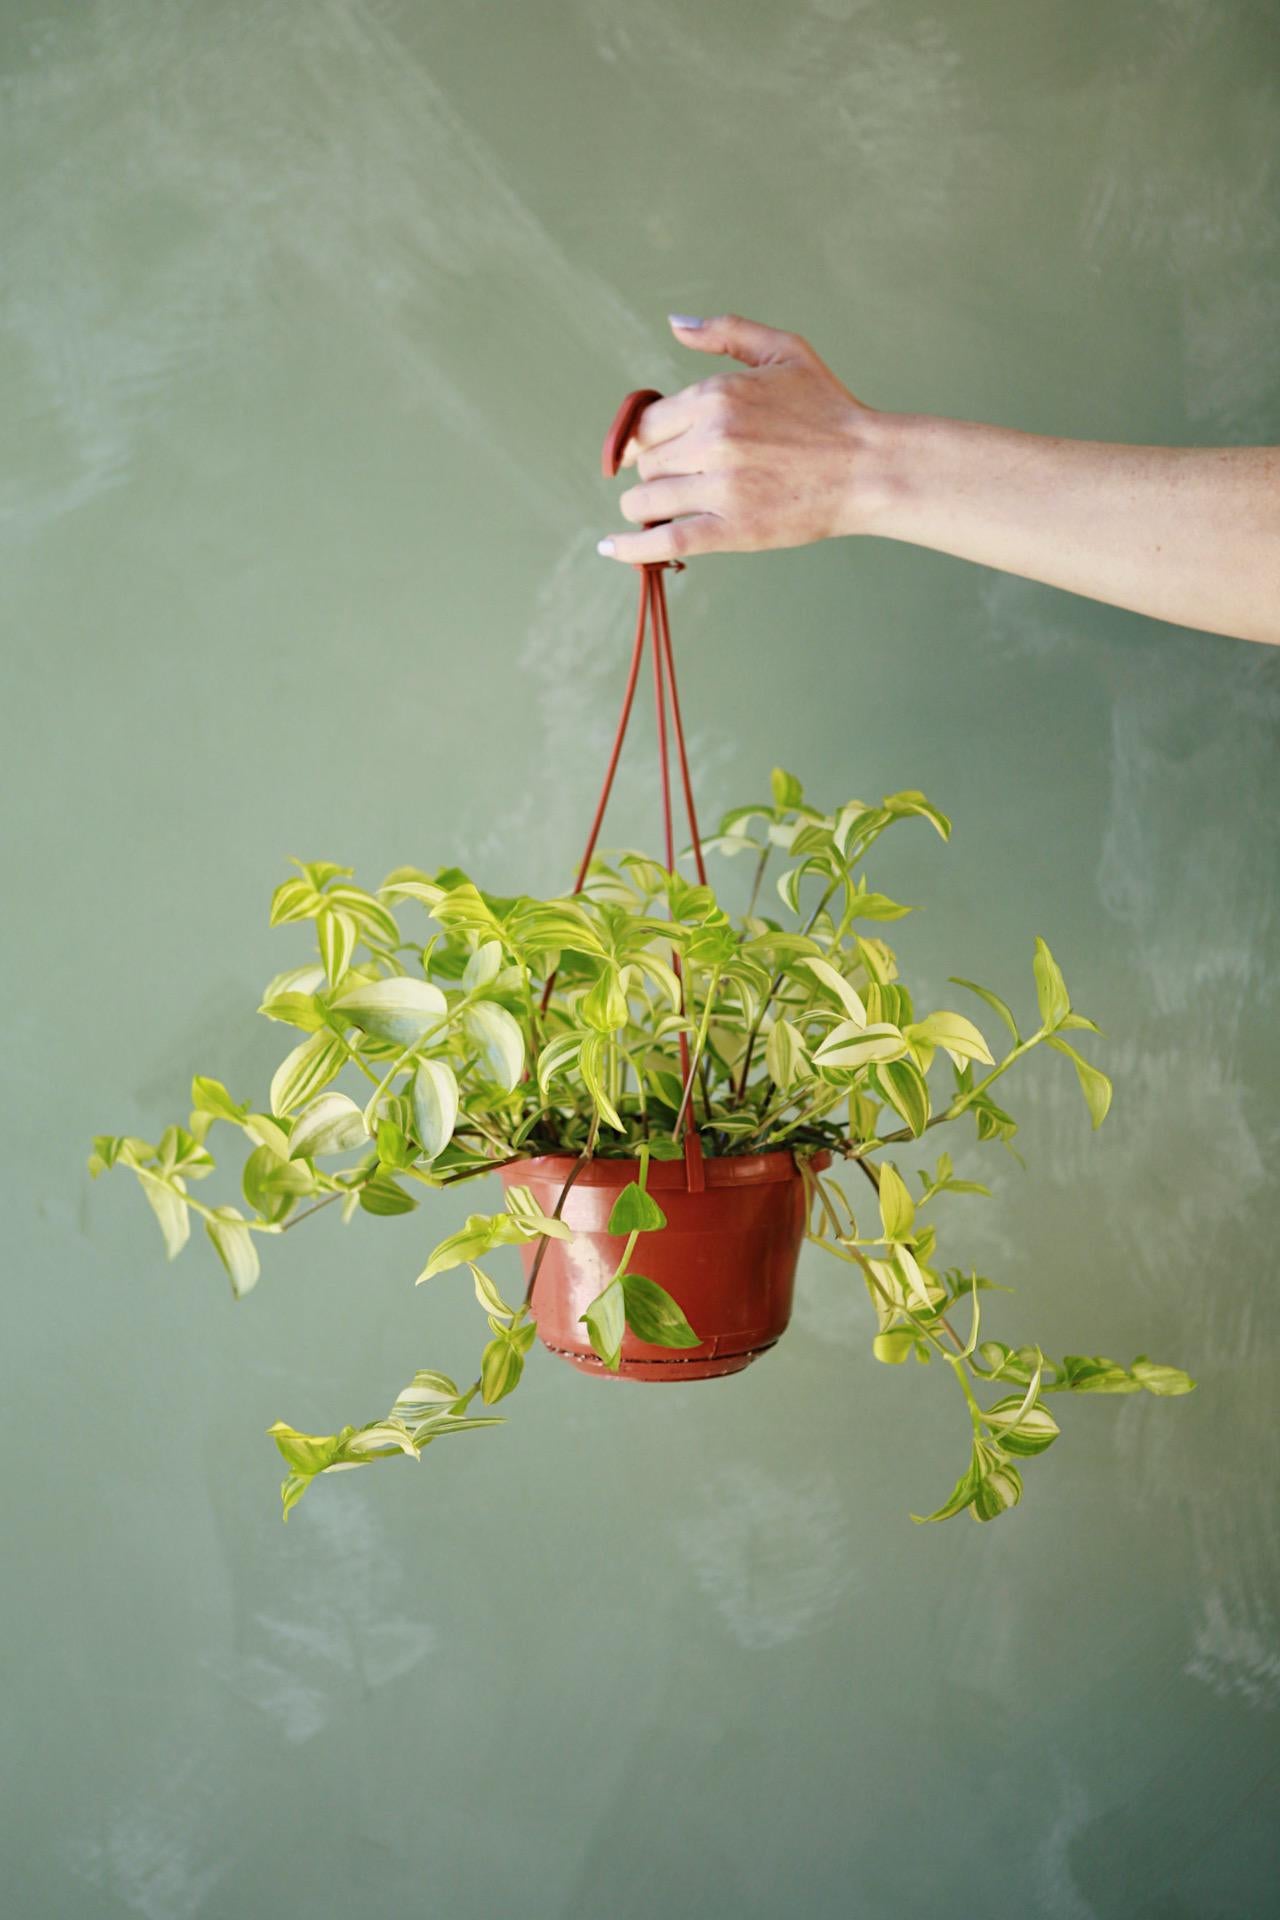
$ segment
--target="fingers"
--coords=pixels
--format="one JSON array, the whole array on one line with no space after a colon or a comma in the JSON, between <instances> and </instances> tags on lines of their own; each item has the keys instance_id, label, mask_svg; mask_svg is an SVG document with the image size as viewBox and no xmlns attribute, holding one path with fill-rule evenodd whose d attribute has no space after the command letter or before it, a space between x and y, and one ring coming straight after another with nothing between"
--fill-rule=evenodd
<instances>
[{"instance_id":1,"label":"fingers","mask_svg":"<svg viewBox=\"0 0 1280 1920\"><path fill-rule=\"evenodd\" d=\"M817 359L804 337L730 314L700 321L690 316L669 315L669 320L681 343L704 352L729 355L751 368ZM650 403L641 414L620 458L620 468L635 466L640 452L661 446L694 427L723 393L727 381L749 377L744 375L714 375L675 394Z\"/></svg>"},{"instance_id":2,"label":"fingers","mask_svg":"<svg viewBox=\"0 0 1280 1920\"><path fill-rule=\"evenodd\" d=\"M633 564L648 563L687 558L692 555L724 550L727 544L725 523L715 514L699 513L638 532L614 534L598 542L597 551L606 557Z\"/></svg>"},{"instance_id":3,"label":"fingers","mask_svg":"<svg viewBox=\"0 0 1280 1920\"><path fill-rule=\"evenodd\" d=\"M647 522L672 520L677 516L707 511L714 504L720 488L701 473L682 473L654 479L627 489L619 498L619 508L627 520L642 525Z\"/></svg>"},{"instance_id":4,"label":"fingers","mask_svg":"<svg viewBox=\"0 0 1280 1920\"><path fill-rule=\"evenodd\" d=\"M669 315L668 319L681 344L702 352L726 353L752 367L801 358L809 351L807 343L800 335L772 328L737 315L730 314L696 321L692 316Z\"/></svg>"},{"instance_id":5,"label":"fingers","mask_svg":"<svg viewBox=\"0 0 1280 1920\"><path fill-rule=\"evenodd\" d=\"M696 383L675 394L650 403L639 416L633 434L626 444L620 463L621 467L633 466L640 448L651 448L675 438L687 430L696 417L700 403L704 396L705 383Z\"/></svg>"}]
</instances>

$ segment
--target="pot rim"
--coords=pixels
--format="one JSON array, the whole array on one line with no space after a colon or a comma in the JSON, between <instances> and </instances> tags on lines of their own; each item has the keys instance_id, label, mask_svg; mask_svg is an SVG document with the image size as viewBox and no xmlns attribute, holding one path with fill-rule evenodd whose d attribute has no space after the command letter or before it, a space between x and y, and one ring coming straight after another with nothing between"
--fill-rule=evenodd
<instances>
[{"instance_id":1,"label":"pot rim","mask_svg":"<svg viewBox=\"0 0 1280 1920\"><path fill-rule=\"evenodd\" d=\"M707 1189L783 1182L801 1178L793 1149L785 1147L754 1154L706 1157L702 1165ZM574 1187L623 1187L639 1178L640 1162L634 1158L595 1157L576 1177ZM581 1157L574 1154L529 1154L500 1169L504 1181L517 1178L522 1168L534 1168L554 1179L565 1181ZM647 1188L680 1191L686 1188L686 1170L683 1156L677 1159L649 1159ZM819 1171L830 1164L830 1151L822 1148L811 1156L811 1162Z\"/></svg>"}]
</instances>

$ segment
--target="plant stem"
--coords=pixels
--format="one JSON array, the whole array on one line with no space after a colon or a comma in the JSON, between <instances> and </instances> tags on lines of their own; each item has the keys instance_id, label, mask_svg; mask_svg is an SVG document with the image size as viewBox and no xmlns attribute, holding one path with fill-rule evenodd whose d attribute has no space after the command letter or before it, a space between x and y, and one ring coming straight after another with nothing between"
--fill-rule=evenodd
<instances>
[{"instance_id":1,"label":"plant stem","mask_svg":"<svg viewBox=\"0 0 1280 1920\"><path fill-rule=\"evenodd\" d=\"M785 970L776 974L749 1034L742 1071L733 1102L735 1106L740 1104L744 1096L755 1044L765 1017L779 988L786 977ZM803 930L803 935L808 936L840 884L841 878L832 880Z\"/></svg>"},{"instance_id":2,"label":"plant stem","mask_svg":"<svg viewBox=\"0 0 1280 1920\"><path fill-rule=\"evenodd\" d=\"M352 1187L336 1190L281 1224L279 1228L280 1233L286 1232L337 1200L347 1197L349 1193L358 1192L365 1182L363 1181Z\"/></svg>"},{"instance_id":3,"label":"plant stem","mask_svg":"<svg viewBox=\"0 0 1280 1920\"><path fill-rule=\"evenodd\" d=\"M672 1131L672 1137L678 1139L690 1101L707 1035L712 1007L722 968L717 966L712 968L694 1048L682 1094L681 1102Z\"/></svg>"},{"instance_id":4,"label":"plant stem","mask_svg":"<svg viewBox=\"0 0 1280 1920\"><path fill-rule=\"evenodd\" d=\"M559 1220L572 1187L593 1156L599 1127L599 1115L597 1111L593 1116L587 1139L582 1151L566 1179L550 1218ZM543 1236L534 1257L525 1293L524 1306L526 1310L531 1307L536 1283L549 1242L549 1237Z\"/></svg>"},{"instance_id":5,"label":"plant stem","mask_svg":"<svg viewBox=\"0 0 1280 1920\"><path fill-rule=\"evenodd\" d=\"M745 917L750 919L754 913L757 903L765 871L772 849L772 843L766 842L756 866L752 888Z\"/></svg>"},{"instance_id":6,"label":"plant stem","mask_svg":"<svg viewBox=\"0 0 1280 1920\"><path fill-rule=\"evenodd\" d=\"M445 1173L438 1177L438 1184L444 1186L470 1179L476 1178L524 1160L532 1156L520 1151L495 1161L488 1161L474 1168L467 1168Z\"/></svg>"},{"instance_id":7,"label":"plant stem","mask_svg":"<svg viewBox=\"0 0 1280 1920\"><path fill-rule=\"evenodd\" d=\"M782 1129L775 1128L766 1138L762 1144L767 1147L785 1134L797 1131L811 1120L821 1118L823 1111L840 1102L844 1090L824 1085L822 1096L807 1109L798 1114Z\"/></svg>"}]
</instances>

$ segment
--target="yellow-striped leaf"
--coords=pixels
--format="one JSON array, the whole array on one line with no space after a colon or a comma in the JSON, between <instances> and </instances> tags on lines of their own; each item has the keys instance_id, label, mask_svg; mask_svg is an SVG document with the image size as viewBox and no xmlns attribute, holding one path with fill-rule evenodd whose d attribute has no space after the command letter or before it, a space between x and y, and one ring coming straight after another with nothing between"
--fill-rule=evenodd
<instances>
[{"instance_id":1,"label":"yellow-striped leaf","mask_svg":"<svg viewBox=\"0 0 1280 1920\"><path fill-rule=\"evenodd\" d=\"M277 1117L285 1116L320 1092L339 1072L347 1057L347 1050L343 1041L331 1033L318 1032L295 1048L278 1067L271 1083L270 1100L272 1114Z\"/></svg>"}]
</instances>

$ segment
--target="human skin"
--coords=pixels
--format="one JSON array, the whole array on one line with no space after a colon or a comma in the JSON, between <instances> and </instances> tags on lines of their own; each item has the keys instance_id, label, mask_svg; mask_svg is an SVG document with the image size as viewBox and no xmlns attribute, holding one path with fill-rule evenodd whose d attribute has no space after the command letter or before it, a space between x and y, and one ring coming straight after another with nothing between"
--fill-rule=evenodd
<instances>
[{"instance_id":1,"label":"human skin","mask_svg":"<svg viewBox=\"0 0 1280 1920\"><path fill-rule=\"evenodd\" d=\"M598 551L628 564L796 546L834 537L875 535L923 546L1178 624L1260 642L1280 644L1280 449L1266 447L1180 448L1072 440L940 417L877 411L855 398L803 337L728 314L705 321L670 315L674 336L687 347L742 362L647 406L622 459L639 477L620 497L621 514L637 528L601 540Z\"/></svg>"}]
</instances>

